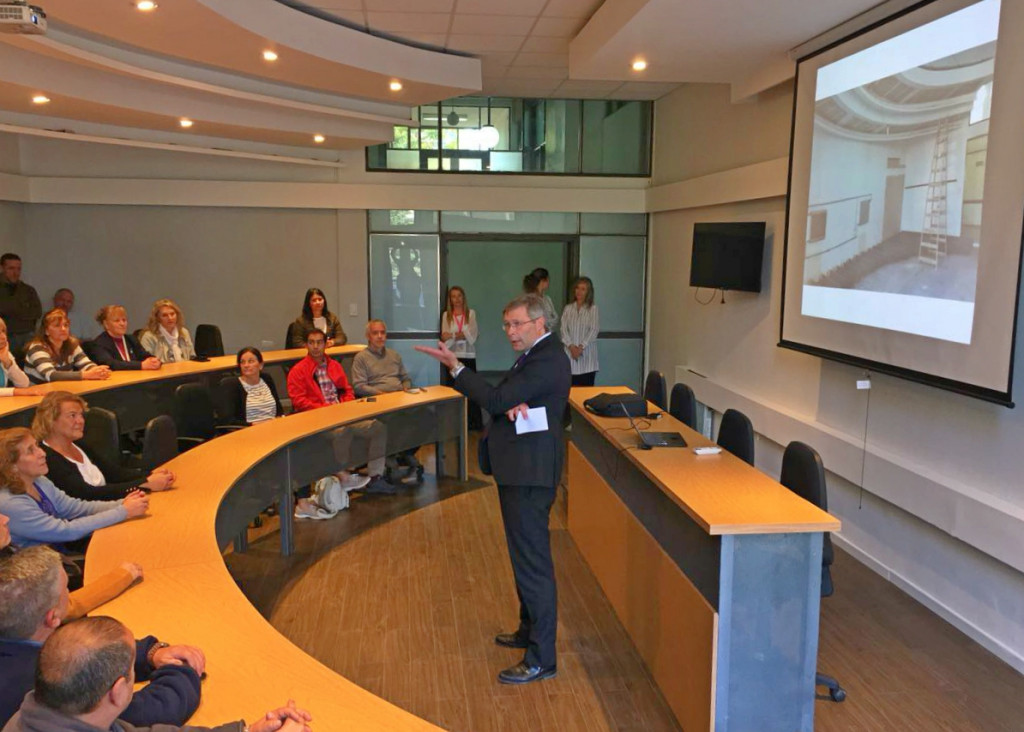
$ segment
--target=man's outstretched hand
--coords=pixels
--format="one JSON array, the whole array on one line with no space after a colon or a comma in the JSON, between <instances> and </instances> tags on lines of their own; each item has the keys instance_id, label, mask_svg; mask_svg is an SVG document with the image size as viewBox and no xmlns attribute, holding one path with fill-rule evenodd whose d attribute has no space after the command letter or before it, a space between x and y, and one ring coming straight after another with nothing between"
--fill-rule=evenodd
<instances>
[{"instance_id":1,"label":"man's outstretched hand","mask_svg":"<svg viewBox=\"0 0 1024 732\"><path fill-rule=\"evenodd\" d=\"M438 341L438 348L416 345L414 349L433 358L441 363L449 369L453 369L458 364L458 360L455 354L447 347L443 341Z\"/></svg>"}]
</instances>

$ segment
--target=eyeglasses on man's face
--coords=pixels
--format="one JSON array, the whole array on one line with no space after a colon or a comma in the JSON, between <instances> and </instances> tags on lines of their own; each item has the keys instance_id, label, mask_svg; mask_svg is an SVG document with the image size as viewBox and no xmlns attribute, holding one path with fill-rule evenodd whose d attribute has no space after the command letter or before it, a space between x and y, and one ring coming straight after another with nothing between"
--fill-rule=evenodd
<instances>
[{"instance_id":1,"label":"eyeglasses on man's face","mask_svg":"<svg viewBox=\"0 0 1024 732\"><path fill-rule=\"evenodd\" d=\"M505 332L516 331L529 323L535 322L540 316L524 321L506 321L502 323L502 328Z\"/></svg>"}]
</instances>

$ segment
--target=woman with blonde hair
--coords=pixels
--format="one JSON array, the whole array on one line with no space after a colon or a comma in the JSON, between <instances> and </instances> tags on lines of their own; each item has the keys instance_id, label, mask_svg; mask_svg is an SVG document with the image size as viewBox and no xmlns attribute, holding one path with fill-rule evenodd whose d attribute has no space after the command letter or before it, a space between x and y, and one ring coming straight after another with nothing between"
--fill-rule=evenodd
<instances>
[{"instance_id":1,"label":"woman with blonde hair","mask_svg":"<svg viewBox=\"0 0 1024 732\"><path fill-rule=\"evenodd\" d=\"M86 355L77 339L70 335L70 322L64 310L54 309L43 315L36 337L28 343L25 357L26 373L33 382L38 383L69 380L100 380L110 378L110 367L97 365Z\"/></svg>"},{"instance_id":2,"label":"woman with blonde hair","mask_svg":"<svg viewBox=\"0 0 1024 732\"><path fill-rule=\"evenodd\" d=\"M182 311L176 303L169 299L161 299L154 303L147 325L147 329L142 335L140 340L142 348L164 363L188 361L197 355L189 333L185 326Z\"/></svg>"},{"instance_id":3,"label":"woman with blonde hair","mask_svg":"<svg viewBox=\"0 0 1024 732\"><path fill-rule=\"evenodd\" d=\"M100 309L95 318L96 322L105 330L88 345L90 354L95 361L114 370L155 370L161 368L162 362L141 346L138 340L128 332L128 323L126 309L120 305L107 305Z\"/></svg>"},{"instance_id":4,"label":"woman with blonde hair","mask_svg":"<svg viewBox=\"0 0 1024 732\"><path fill-rule=\"evenodd\" d=\"M460 285L449 286L446 302L446 307L441 319L441 339L451 351L457 354L460 362L467 368L476 372L476 355L475 346L479 333L475 311L469 308L465 291ZM477 430L482 429L482 416L480 407L470 400L467 407L468 429ZM446 369L443 374L444 382L450 385L452 380Z\"/></svg>"},{"instance_id":5,"label":"woman with blonde hair","mask_svg":"<svg viewBox=\"0 0 1024 732\"><path fill-rule=\"evenodd\" d=\"M39 387L30 386L30 380L18 365L11 353L6 324L0 318L0 397L11 396L40 396L46 392Z\"/></svg>"},{"instance_id":6,"label":"woman with blonde hair","mask_svg":"<svg viewBox=\"0 0 1024 732\"><path fill-rule=\"evenodd\" d=\"M81 540L91 535L93 531L144 515L148 508L148 497L141 491L135 491L118 501L90 501L75 499L57 488L46 476L48 469L46 454L26 427L0 430L0 512L10 519L9 528L12 544L18 548L41 544L60 544Z\"/></svg>"},{"instance_id":7,"label":"woman with blonde hair","mask_svg":"<svg viewBox=\"0 0 1024 732\"><path fill-rule=\"evenodd\" d=\"M166 468L157 468L148 475L143 471L112 463L77 442L83 438L87 403L78 395L65 391L55 391L47 394L36 408L31 430L46 454L49 480L70 497L86 500L119 500L139 488L150 491L160 491L173 487L174 474Z\"/></svg>"}]
</instances>

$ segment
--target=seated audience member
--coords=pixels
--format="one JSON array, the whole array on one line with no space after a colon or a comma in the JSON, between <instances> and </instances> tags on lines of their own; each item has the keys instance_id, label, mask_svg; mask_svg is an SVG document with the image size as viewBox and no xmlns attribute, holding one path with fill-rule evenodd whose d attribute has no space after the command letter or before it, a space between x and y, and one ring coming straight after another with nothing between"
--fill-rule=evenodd
<instances>
[{"instance_id":1,"label":"seated audience member","mask_svg":"<svg viewBox=\"0 0 1024 732\"><path fill-rule=\"evenodd\" d=\"M154 303L146 328L140 339L141 347L164 363L188 361L197 355L189 332L185 327L183 314L177 304L169 299L161 299Z\"/></svg>"},{"instance_id":2,"label":"seated audience member","mask_svg":"<svg viewBox=\"0 0 1024 732\"><path fill-rule=\"evenodd\" d=\"M80 396L64 391L55 391L47 394L37 407L32 425L33 434L40 442L46 455L48 469L47 478L59 489L73 498L94 501L121 500L138 488L150 491L162 491L173 486L174 474L161 466L148 475L143 471L112 463L75 442L83 439L87 404Z\"/></svg>"},{"instance_id":3,"label":"seated audience member","mask_svg":"<svg viewBox=\"0 0 1024 732\"><path fill-rule=\"evenodd\" d=\"M307 334L307 355L288 372L287 389L296 413L354 400L354 394L341 364L325 355L326 337L322 330L314 329ZM335 454L342 466L346 467L353 438L358 435L368 441L368 454L370 458L367 469L369 480L344 472L338 475L343 487L350 490L362 488L368 492L393 493L395 489L384 478L387 431L385 426L377 420L368 420L338 428L333 436Z\"/></svg>"},{"instance_id":4,"label":"seated audience member","mask_svg":"<svg viewBox=\"0 0 1024 732\"><path fill-rule=\"evenodd\" d=\"M21 279L22 261L19 255L9 252L0 256L0 315L7 323L10 330L9 337L12 349L19 354L33 336L36 326L36 321L40 318L42 311L41 303L36 290Z\"/></svg>"},{"instance_id":5,"label":"seated audience member","mask_svg":"<svg viewBox=\"0 0 1024 732\"><path fill-rule=\"evenodd\" d=\"M12 542L18 548L47 543L56 544L81 540L97 529L116 524L128 519L144 515L148 507L148 497L141 491L134 491L119 501L89 501L72 498L56 487L46 476L48 469L46 455L27 428L0 429L0 512L9 517Z\"/></svg>"},{"instance_id":6,"label":"seated audience member","mask_svg":"<svg viewBox=\"0 0 1024 732\"><path fill-rule=\"evenodd\" d=\"M240 375L237 380L231 381L225 396L230 408L227 416L232 424L244 424L249 425L268 420L283 415L283 408L278 395L277 388L272 378L262 372L264 360L261 351L254 347L245 347L238 352L237 359Z\"/></svg>"},{"instance_id":7,"label":"seated audience member","mask_svg":"<svg viewBox=\"0 0 1024 732\"><path fill-rule=\"evenodd\" d=\"M88 613L116 597L126 590L137 580L141 579L143 575L142 567L135 563L125 562L115 569L92 581L83 587L70 593L68 610L65 617L66 621L74 620L84 616ZM15 555L18 550L10 545L9 518L5 515L0 513L0 564L5 559ZM0 659L4 656L0 651ZM0 719L4 715L0 711Z\"/></svg>"},{"instance_id":8,"label":"seated audience member","mask_svg":"<svg viewBox=\"0 0 1024 732\"><path fill-rule=\"evenodd\" d=\"M7 723L32 687L44 645L66 618L69 599L66 577L59 554L47 547L39 546L23 550L0 562L0 665L0 723ZM152 636L136 641L125 631L128 664L133 666L137 680L149 682L118 715L134 725L182 724L196 711L200 698L200 677L205 667L205 656L197 647L165 645ZM52 729L89 729L60 726ZM67 627L72 627L87 620L71 622Z\"/></svg>"},{"instance_id":9,"label":"seated audience member","mask_svg":"<svg viewBox=\"0 0 1024 732\"><path fill-rule=\"evenodd\" d=\"M375 319L368 322L366 329L368 347L355 356L352 367L353 385L356 395L361 397L405 390L411 387L412 383L401 356L396 350L386 348L387 336L387 329L384 321ZM410 474L415 474L417 481L422 479L423 467L415 456L416 447L396 455L398 464L408 466Z\"/></svg>"},{"instance_id":10,"label":"seated audience member","mask_svg":"<svg viewBox=\"0 0 1024 732\"><path fill-rule=\"evenodd\" d=\"M63 310L71 320L73 310L75 303L75 295L71 289L63 287L55 291L52 300L52 308ZM71 322L71 331L72 335L82 341L89 337L87 323L88 319L77 318Z\"/></svg>"},{"instance_id":11,"label":"seated audience member","mask_svg":"<svg viewBox=\"0 0 1024 732\"><path fill-rule=\"evenodd\" d=\"M20 709L5 728L6 732L56 732L60 730L79 732L136 732L138 723L126 722L137 694L133 693L133 684L138 680L137 645L126 627L114 618L100 616L81 620L59 628L50 635L38 653L38 667L33 690L25 698ZM151 732L310 732L307 724L313 717L289 701L287 706L269 711L248 726L241 720L212 728L174 724L157 724ZM179 667L182 673L194 675L192 668Z\"/></svg>"},{"instance_id":12,"label":"seated audience member","mask_svg":"<svg viewBox=\"0 0 1024 732\"><path fill-rule=\"evenodd\" d=\"M31 385L28 377L17 364L10 350L10 345L8 340L6 324L0 318L0 397L9 396L38 396L44 394L45 390Z\"/></svg>"},{"instance_id":13,"label":"seated audience member","mask_svg":"<svg viewBox=\"0 0 1024 732\"><path fill-rule=\"evenodd\" d=\"M160 360L144 349L134 336L128 333L128 322L125 308L119 305L109 305L100 309L95 318L104 331L93 340L90 347L92 358L97 362L114 370L158 370L162 364Z\"/></svg>"},{"instance_id":14,"label":"seated audience member","mask_svg":"<svg viewBox=\"0 0 1024 732\"><path fill-rule=\"evenodd\" d=\"M306 293L302 309L302 314L294 321L290 330L291 338L288 348L300 348L306 346L306 336L312 329L319 329L325 333L327 338L327 347L346 345L347 337L337 316L329 311L325 297L322 291L317 288L310 288Z\"/></svg>"},{"instance_id":15,"label":"seated audience member","mask_svg":"<svg viewBox=\"0 0 1024 732\"><path fill-rule=\"evenodd\" d=\"M95 364L83 351L78 340L70 335L70 323L65 312L59 309L54 309L43 316L36 337L28 343L25 358L26 366L25 371L32 381L36 383L69 380L100 380L110 378L110 367Z\"/></svg>"}]
</instances>

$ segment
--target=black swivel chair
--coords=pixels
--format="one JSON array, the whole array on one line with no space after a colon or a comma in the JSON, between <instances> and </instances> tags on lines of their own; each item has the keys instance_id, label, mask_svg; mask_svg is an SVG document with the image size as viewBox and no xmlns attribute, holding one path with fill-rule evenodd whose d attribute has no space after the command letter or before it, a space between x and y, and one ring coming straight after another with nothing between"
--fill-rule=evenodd
<instances>
[{"instance_id":1,"label":"black swivel chair","mask_svg":"<svg viewBox=\"0 0 1024 732\"><path fill-rule=\"evenodd\" d=\"M296 334L297 327L297 323L293 322L288 325L286 333L285 343L284 348L287 349L293 348L292 343L293 338Z\"/></svg>"},{"instance_id":2,"label":"black swivel chair","mask_svg":"<svg viewBox=\"0 0 1024 732\"><path fill-rule=\"evenodd\" d=\"M225 355L221 332L218 326L209 324L200 324L196 326L195 335L195 348L197 356L209 358L221 356Z\"/></svg>"},{"instance_id":3,"label":"black swivel chair","mask_svg":"<svg viewBox=\"0 0 1024 732\"><path fill-rule=\"evenodd\" d=\"M120 433L118 420L115 413L100 407L90 407L85 416L84 432L81 442L88 450L111 465L119 465L123 462L120 447Z\"/></svg>"},{"instance_id":4,"label":"black swivel chair","mask_svg":"<svg viewBox=\"0 0 1024 732\"><path fill-rule=\"evenodd\" d=\"M696 430L696 400L693 390L687 385L683 383L676 383L671 392L669 413L674 417L692 429Z\"/></svg>"},{"instance_id":5,"label":"black swivel chair","mask_svg":"<svg viewBox=\"0 0 1024 732\"><path fill-rule=\"evenodd\" d=\"M646 377L643 396L646 401L653 402L657 407L663 411L667 409L667 390L666 381L663 375L658 370L651 370Z\"/></svg>"},{"instance_id":6,"label":"black swivel chair","mask_svg":"<svg viewBox=\"0 0 1024 732\"><path fill-rule=\"evenodd\" d=\"M801 442L793 441L786 447L783 457L780 483L809 502L827 511L827 493L824 467L821 458L813 448ZM825 533L823 539L821 587L821 597L831 596L834 590L830 570L834 557L830 533ZM846 698L846 692L835 678L818 672L815 679L816 686L825 686L832 701L841 702Z\"/></svg>"},{"instance_id":7,"label":"black swivel chair","mask_svg":"<svg viewBox=\"0 0 1024 732\"><path fill-rule=\"evenodd\" d=\"M140 461L140 467L145 470L150 471L162 465L175 457L179 454L179 445L176 425L170 415L160 415L151 419L147 423L144 431Z\"/></svg>"},{"instance_id":8,"label":"black swivel chair","mask_svg":"<svg viewBox=\"0 0 1024 732\"><path fill-rule=\"evenodd\" d=\"M213 438L220 434L240 428L236 425L222 425L217 423L215 407L209 390L203 383L193 383L180 384L175 391L174 402L174 420L178 435L177 443L181 449L186 449Z\"/></svg>"},{"instance_id":9,"label":"black swivel chair","mask_svg":"<svg viewBox=\"0 0 1024 732\"><path fill-rule=\"evenodd\" d=\"M723 415L719 429L717 444L726 450L753 466L754 462L754 433L751 421L743 413L733 409L728 409Z\"/></svg>"}]
</instances>

